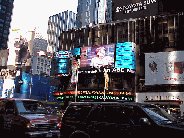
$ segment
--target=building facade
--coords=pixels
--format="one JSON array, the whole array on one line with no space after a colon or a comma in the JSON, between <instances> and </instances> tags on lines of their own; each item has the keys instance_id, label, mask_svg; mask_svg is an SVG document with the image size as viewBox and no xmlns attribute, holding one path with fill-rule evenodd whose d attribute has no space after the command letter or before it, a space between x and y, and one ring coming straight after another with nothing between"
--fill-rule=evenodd
<instances>
[{"instance_id":1,"label":"building facade","mask_svg":"<svg viewBox=\"0 0 184 138\"><path fill-rule=\"evenodd\" d=\"M32 54L33 56L37 55L37 52L42 51L46 54L47 52L47 47L48 45L47 40L43 39L35 38L33 42L33 47Z\"/></svg>"},{"instance_id":2,"label":"building facade","mask_svg":"<svg viewBox=\"0 0 184 138\"><path fill-rule=\"evenodd\" d=\"M112 20L112 1L110 0L78 0L77 15L77 28L83 28L87 26L90 26L102 23L111 22Z\"/></svg>"},{"instance_id":3,"label":"building facade","mask_svg":"<svg viewBox=\"0 0 184 138\"><path fill-rule=\"evenodd\" d=\"M11 21L11 17L13 8L13 4L14 0L0 0L0 47L1 51L3 49L7 49L8 46L7 46L9 31Z\"/></svg>"},{"instance_id":4,"label":"building facade","mask_svg":"<svg viewBox=\"0 0 184 138\"><path fill-rule=\"evenodd\" d=\"M50 76L51 62L51 58L50 58L46 56L42 56L36 55L37 56L33 56L32 69L33 69L32 72L34 74L43 75Z\"/></svg>"},{"instance_id":5,"label":"building facade","mask_svg":"<svg viewBox=\"0 0 184 138\"><path fill-rule=\"evenodd\" d=\"M70 30L61 32L60 39L60 44L59 51L70 50L79 47L83 48L86 47L93 47L112 44L116 44L126 42L132 42L136 44L136 65L135 76L130 80L124 76L122 81L120 74L116 75L108 74L111 75L109 88L115 88L119 90L125 88L129 84L134 84L135 88L134 90L136 98L135 99L136 102L143 102L146 100L184 100L183 93L184 92L182 78L183 70L182 72L183 67L182 58L182 38L183 34L184 14L181 12L177 12L179 13L164 15L152 16L141 18L137 18L129 19L118 21L111 23L102 24L91 27ZM86 77L86 80L90 78L90 75L85 74L82 78ZM122 82L118 84L117 82ZM118 57L114 57L115 59Z\"/></svg>"},{"instance_id":6,"label":"building facade","mask_svg":"<svg viewBox=\"0 0 184 138\"><path fill-rule=\"evenodd\" d=\"M76 27L76 14L74 12L70 11L65 11L63 12L49 17L48 26L48 32L47 30L48 38L48 45L51 53L56 52L58 50L59 42L58 38L61 32L62 31L66 31L68 30Z\"/></svg>"}]
</instances>

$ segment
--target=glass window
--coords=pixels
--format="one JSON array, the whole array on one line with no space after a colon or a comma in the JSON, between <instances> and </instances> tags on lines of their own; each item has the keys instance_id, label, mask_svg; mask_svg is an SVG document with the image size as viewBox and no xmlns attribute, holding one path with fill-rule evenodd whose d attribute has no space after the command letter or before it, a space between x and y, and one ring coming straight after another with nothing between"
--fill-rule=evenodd
<instances>
[{"instance_id":1,"label":"glass window","mask_svg":"<svg viewBox=\"0 0 184 138\"><path fill-rule=\"evenodd\" d=\"M116 123L126 124L130 124L129 115L129 111L127 109L129 108L122 107L115 105L106 105L102 106L102 108L100 114L100 120L101 122Z\"/></svg>"},{"instance_id":2,"label":"glass window","mask_svg":"<svg viewBox=\"0 0 184 138\"><path fill-rule=\"evenodd\" d=\"M69 106L64 116L64 120L67 121L67 119L70 119L70 121L75 120L76 123L83 121L87 116L92 108L92 106L90 105L82 106L84 105L76 105L78 106L72 105L74 106Z\"/></svg>"},{"instance_id":3,"label":"glass window","mask_svg":"<svg viewBox=\"0 0 184 138\"><path fill-rule=\"evenodd\" d=\"M158 123L172 123L172 121L176 121L176 118L175 118L167 113L167 112L162 109L152 105L147 105L143 106L143 108L152 119Z\"/></svg>"},{"instance_id":4,"label":"glass window","mask_svg":"<svg viewBox=\"0 0 184 138\"><path fill-rule=\"evenodd\" d=\"M19 113L46 113L46 110L44 106L41 102L35 101L26 101L19 100L15 101L16 103L17 109Z\"/></svg>"}]
</instances>

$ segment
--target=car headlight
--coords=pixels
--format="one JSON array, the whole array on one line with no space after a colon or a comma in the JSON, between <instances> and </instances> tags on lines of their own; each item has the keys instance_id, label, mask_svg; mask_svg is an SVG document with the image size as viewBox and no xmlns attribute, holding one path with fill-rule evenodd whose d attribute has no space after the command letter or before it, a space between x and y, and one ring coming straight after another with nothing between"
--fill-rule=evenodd
<instances>
[{"instance_id":1,"label":"car headlight","mask_svg":"<svg viewBox=\"0 0 184 138\"><path fill-rule=\"evenodd\" d=\"M57 128L59 128L60 130L61 126L61 122L60 122L58 123L57 124Z\"/></svg>"},{"instance_id":2,"label":"car headlight","mask_svg":"<svg viewBox=\"0 0 184 138\"><path fill-rule=\"evenodd\" d=\"M32 123L28 123L26 127L29 129L36 127L34 126L36 125Z\"/></svg>"}]
</instances>

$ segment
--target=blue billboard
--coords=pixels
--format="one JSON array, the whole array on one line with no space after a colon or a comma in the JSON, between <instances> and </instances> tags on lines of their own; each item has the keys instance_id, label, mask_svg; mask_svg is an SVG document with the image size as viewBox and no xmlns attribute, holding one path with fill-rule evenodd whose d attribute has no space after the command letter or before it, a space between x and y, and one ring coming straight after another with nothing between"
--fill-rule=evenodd
<instances>
[{"instance_id":1,"label":"blue billboard","mask_svg":"<svg viewBox=\"0 0 184 138\"><path fill-rule=\"evenodd\" d=\"M70 58L72 51L70 50L68 51L63 51L55 52L56 66L56 70L57 74L69 74L70 59Z\"/></svg>"},{"instance_id":2,"label":"blue billboard","mask_svg":"<svg viewBox=\"0 0 184 138\"><path fill-rule=\"evenodd\" d=\"M16 98L29 98L31 93L31 99L33 96L34 98L35 99L40 100L44 100L48 99L50 86L50 79L42 76L34 75L30 76L32 75L29 73L22 72L22 78L20 77L16 77L16 87L20 86L20 89L17 89L14 96ZM32 86L30 90L31 80L31 76L32 78ZM30 91L31 89L31 92Z\"/></svg>"},{"instance_id":3,"label":"blue billboard","mask_svg":"<svg viewBox=\"0 0 184 138\"><path fill-rule=\"evenodd\" d=\"M135 44L132 42L126 42L122 43L117 43L116 46L116 53L115 68L121 68L134 69L135 71Z\"/></svg>"},{"instance_id":4,"label":"blue billboard","mask_svg":"<svg viewBox=\"0 0 184 138\"><path fill-rule=\"evenodd\" d=\"M74 48L72 51L72 55L75 56L76 55L80 55L80 48Z\"/></svg>"},{"instance_id":5,"label":"blue billboard","mask_svg":"<svg viewBox=\"0 0 184 138\"><path fill-rule=\"evenodd\" d=\"M0 97L2 97L3 88L4 80L5 79L0 79Z\"/></svg>"}]
</instances>

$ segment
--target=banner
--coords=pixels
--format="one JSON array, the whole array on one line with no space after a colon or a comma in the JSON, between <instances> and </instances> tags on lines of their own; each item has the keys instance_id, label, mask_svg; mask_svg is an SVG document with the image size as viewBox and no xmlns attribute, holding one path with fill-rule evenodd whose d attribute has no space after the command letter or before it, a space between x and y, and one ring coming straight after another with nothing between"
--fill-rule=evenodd
<instances>
[{"instance_id":1,"label":"banner","mask_svg":"<svg viewBox=\"0 0 184 138\"><path fill-rule=\"evenodd\" d=\"M184 84L184 51L174 51L172 52L168 52L150 53L146 53L145 56L145 85L164 84Z\"/></svg>"}]
</instances>

